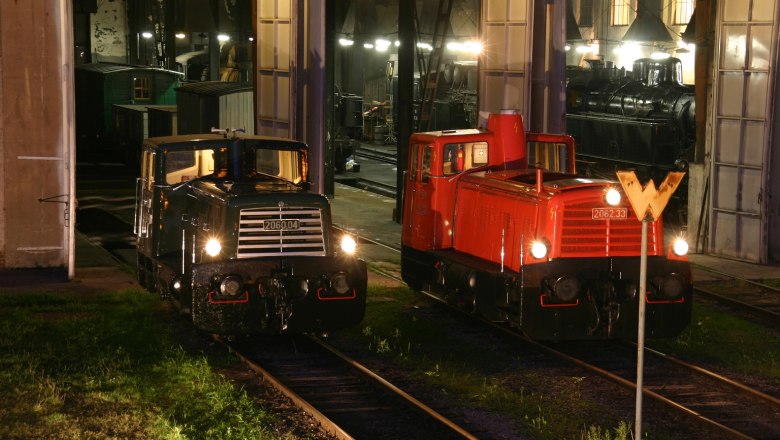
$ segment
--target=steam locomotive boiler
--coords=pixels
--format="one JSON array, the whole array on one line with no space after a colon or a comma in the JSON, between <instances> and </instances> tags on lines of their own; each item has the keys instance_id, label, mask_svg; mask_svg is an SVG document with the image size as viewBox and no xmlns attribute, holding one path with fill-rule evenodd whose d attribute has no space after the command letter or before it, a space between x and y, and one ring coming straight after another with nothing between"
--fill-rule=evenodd
<instances>
[{"instance_id":1,"label":"steam locomotive boiler","mask_svg":"<svg viewBox=\"0 0 780 440\"><path fill-rule=\"evenodd\" d=\"M486 129L450 130L414 134L410 139L408 173L405 179L402 234L402 277L409 286L418 290L426 288L445 299L487 319L510 324L534 338L552 340L618 338L636 338L640 279L641 226L617 181L579 177L575 173L575 144L570 136L524 132L522 117L516 114L490 114ZM691 281L685 241L680 236L665 244L662 220L649 222L646 333L653 337L672 337L688 326L691 313Z\"/></svg>"},{"instance_id":2,"label":"steam locomotive boiler","mask_svg":"<svg viewBox=\"0 0 780 440\"><path fill-rule=\"evenodd\" d=\"M686 170L695 142L695 87L682 84L682 69L680 60L676 58L657 60L643 58L634 61L632 73L595 63L588 69L571 69L567 71L567 131L577 142L577 158L586 163L595 164L597 170L613 172L616 167L634 167L639 175L646 178L662 176L671 170Z\"/></svg>"},{"instance_id":3,"label":"steam locomotive boiler","mask_svg":"<svg viewBox=\"0 0 780 440\"><path fill-rule=\"evenodd\" d=\"M355 242L350 236L338 237L331 228L330 206L326 197L311 191L307 178L307 145L296 141L260 136L234 136L207 134L151 138L145 141L141 158L141 174L137 184L135 232L137 239L139 281L146 288L173 299L198 328L214 333L232 335L263 333L273 334L328 331L356 324L362 320L366 302L367 274L365 262L353 255Z\"/></svg>"}]
</instances>

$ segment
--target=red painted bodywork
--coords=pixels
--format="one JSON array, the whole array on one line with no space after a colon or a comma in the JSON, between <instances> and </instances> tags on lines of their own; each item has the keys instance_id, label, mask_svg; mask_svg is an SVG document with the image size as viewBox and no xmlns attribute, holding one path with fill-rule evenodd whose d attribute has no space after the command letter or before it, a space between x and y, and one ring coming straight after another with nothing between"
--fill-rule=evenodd
<instances>
[{"instance_id":1,"label":"red painted bodywork","mask_svg":"<svg viewBox=\"0 0 780 440\"><path fill-rule=\"evenodd\" d=\"M410 165L406 182L402 239L403 245L423 251L452 248L517 271L522 264L533 264L564 257L607 257L636 256L640 254L641 226L625 197L620 207L628 209L628 218L619 220L593 220L592 208L609 207L604 200L605 189L613 184L609 182L577 177L574 173L574 154L573 141L569 136L523 132L522 116L515 114L490 115L486 130L456 130L413 134L410 141ZM488 163L453 176L442 173L446 145L470 142L488 142ZM528 168L528 144L556 144L567 145L565 156L566 172L541 172L541 168ZM649 223L648 255L664 255L661 221ZM530 256L529 247L534 240L545 240L550 250L545 259L537 260ZM420 166L427 160L430 167Z\"/></svg>"}]
</instances>

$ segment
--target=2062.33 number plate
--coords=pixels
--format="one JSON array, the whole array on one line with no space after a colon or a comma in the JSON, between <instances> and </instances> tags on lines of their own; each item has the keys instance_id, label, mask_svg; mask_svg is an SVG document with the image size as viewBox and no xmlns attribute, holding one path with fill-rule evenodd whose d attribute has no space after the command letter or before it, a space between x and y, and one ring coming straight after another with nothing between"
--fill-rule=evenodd
<instances>
[{"instance_id":1,"label":"2062.33 number plate","mask_svg":"<svg viewBox=\"0 0 780 440\"><path fill-rule=\"evenodd\" d=\"M627 219L628 212L627 208L592 208L592 219L597 220L623 220Z\"/></svg>"},{"instance_id":2,"label":"2062.33 number plate","mask_svg":"<svg viewBox=\"0 0 780 440\"><path fill-rule=\"evenodd\" d=\"M273 220L265 220L263 223L263 229L269 231L292 230L299 230L299 220L296 219L292 220L275 219Z\"/></svg>"}]
</instances>

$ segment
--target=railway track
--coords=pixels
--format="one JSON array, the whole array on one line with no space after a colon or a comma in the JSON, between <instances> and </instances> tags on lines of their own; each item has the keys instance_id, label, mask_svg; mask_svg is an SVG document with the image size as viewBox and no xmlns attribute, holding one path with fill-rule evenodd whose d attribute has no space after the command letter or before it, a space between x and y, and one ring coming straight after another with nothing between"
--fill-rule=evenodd
<instances>
[{"instance_id":1,"label":"railway track","mask_svg":"<svg viewBox=\"0 0 780 440\"><path fill-rule=\"evenodd\" d=\"M384 176L394 175L394 171L389 173L386 169L390 165L394 170L397 165L397 158L395 152L389 152L378 149L371 149L359 147L354 153L354 157L367 160L360 162L364 169L359 173L355 173L347 177L340 178L338 182L390 198L397 198L397 185L393 182L387 180L383 181L366 177L364 175L371 175L375 174ZM375 170L382 170L377 173L374 173Z\"/></svg>"},{"instance_id":2,"label":"railway track","mask_svg":"<svg viewBox=\"0 0 780 440\"><path fill-rule=\"evenodd\" d=\"M432 437L444 439L478 439L474 435L357 362L347 357L320 339L306 336L241 339L232 341L221 341L251 369L292 400L294 404L316 419L324 430L339 439L367 438L376 439L428 439ZM132 225L126 221L128 209L132 215L133 204L125 197L96 197L82 198L79 213L80 231L88 236L90 241L111 251L118 246L125 248L134 244ZM118 260L131 260L115 254Z\"/></svg>"},{"instance_id":3,"label":"railway track","mask_svg":"<svg viewBox=\"0 0 780 440\"><path fill-rule=\"evenodd\" d=\"M658 351L646 348L643 395L686 417L712 434L714 438L775 439L780 438L780 397L777 391L757 389L725 376ZM533 341L504 326L484 321L488 326L534 347L539 350L567 361L632 391L636 392L636 349L623 344L602 341L598 342L580 342L561 344L550 344ZM433 294L422 292L443 304L450 305ZM382 275L398 279L397 275L385 271Z\"/></svg>"},{"instance_id":4,"label":"railway track","mask_svg":"<svg viewBox=\"0 0 780 440\"><path fill-rule=\"evenodd\" d=\"M474 439L478 438L444 416L396 387L353 359L349 358L319 338L299 335L291 337L256 338L228 341L220 340L256 373L272 384L317 421L325 431L340 439L364 438L377 439Z\"/></svg>"},{"instance_id":5,"label":"railway track","mask_svg":"<svg viewBox=\"0 0 780 440\"><path fill-rule=\"evenodd\" d=\"M768 394L706 369L651 349L646 349L643 395L660 403L690 418L692 422L712 431L720 438L771 439L780 438L780 399ZM603 343L595 344L590 343L564 344L539 344L542 348L558 356L568 357L571 361L591 372L597 374L634 391L636 378L635 349L627 344Z\"/></svg>"},{"instance_id":6,"label":"railway track","mask_svg":"<svg viewBox=\"0 0 780 440\"><path fill-rule=\"evenodd\" d=\"M707 427L725 438L780 438L780 404L777 396L754 390L699 367L685 364L664 354L647 350L652 356L652 362L646 361L645 395ZM560 357L631 390L635 376L634 358L628 350L615 350L602 357L603 347L584 349L554 347L540 345L540 349ZM376 422L365 420L356 424L369 428L373 426L379 432L369 435L336 427L362 417L363 412L373 412L379 415L387 412L389 402L401 400L387 395L378 402L350 401L350 392L334 394L341 403L349 402L353 409L337 408L334 412L345 419L341 422L333 422L332 432L343 431L344 438L398 438L402 435L411 438L423 438L420 431L403 434L394 433L388 437L379 437L388 426L405 425L414 428L419 423L431 423L443 426L440 422L388 422L378 418ZM307 367L305 363L298 364L291 362L286 364L282 363L273 368L290 373L289 380L297 383L303 391L294 393L304 395L316 388L312 383L336 383L336 376L318 368L325 361L314 361L315 367ZM96 217L92 223L105 226L105 217L97 212L111 212L111 217L121 219L127 216L127 199L120 197L113 201L97 198L81 200L80 212ZM761 293L750 307L753 312L766 308L761 295L778 297L778 290L765 284L743 279ZM356 375L342 383L362 383L363 390L353 392L356 394L372 395L373 385L367 385L367 380ZM412 417L420 417L420 408L410 410L406 408L407 415L399 415L399 420L417 420ZM444 438L470 438L468 432L455 430ZM328 402L320 399L320 403L310 404L312 408L327 408ZM348 362L339 365L336 361L331 368L336 371L345 370ZM312 379L307 385L305 377L315 370L317 379ZM127 245L121 233L112 240ZM382 274L398 280L398 275L387 272ZM312 393L308 400L317 401L317 393ZM251 360L259 355L240 355ZM131 226L125 225L128 235L132 235ZM371 239L361 238L363 242L372 243ZM391 247L378 243L386 249ZM696 294L705 294L703 289ZM299 348L304 345L293 344ZM116 210L110 206L119 206Z\"/></svg>"},{"instance_id":7,"label":"railway track","mask_svg":"<svg viewBox=\"0 0 780 440\"><path fill-rule=\"evenodd\" d=\"M710 268L697 266L697 268L711 273L719 277L719 281L697 283L694 287L694 292L697 297L716 302L738 311L760 318L765 325L775 328L780 328L780 288L762 282L723 273ZM730 290L723 289L723 282L729 283Z\"/></svg>"}]
</instances>

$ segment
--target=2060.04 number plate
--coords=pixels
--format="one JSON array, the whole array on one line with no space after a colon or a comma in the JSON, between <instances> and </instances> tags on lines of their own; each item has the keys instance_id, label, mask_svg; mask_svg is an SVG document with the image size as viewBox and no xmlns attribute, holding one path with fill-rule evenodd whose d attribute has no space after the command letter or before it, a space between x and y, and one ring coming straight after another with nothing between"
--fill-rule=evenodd
<instances>
[{"instance_id":1,"label":"2060.04 number plate","mask_svg":"<svg viewBox=\"0 0 780 440\"><path fill-rule=\"evenodd\" d=\"M289 220L275 219L273 220L265 220L263 223L263 229L269 231L292 230L299 230L299 220Z\"/></svg>"},{"instance_id":2,"label":"2060.04 number plate","mask_svg":"<svg viewBox=\"0 0 780 440\"><path fill-rule=\"evenodd\" d=\"M592 208L592 219L597 220L623 220L627 219L628 212L627 208Z\"/></svg>"}]
</instances>

